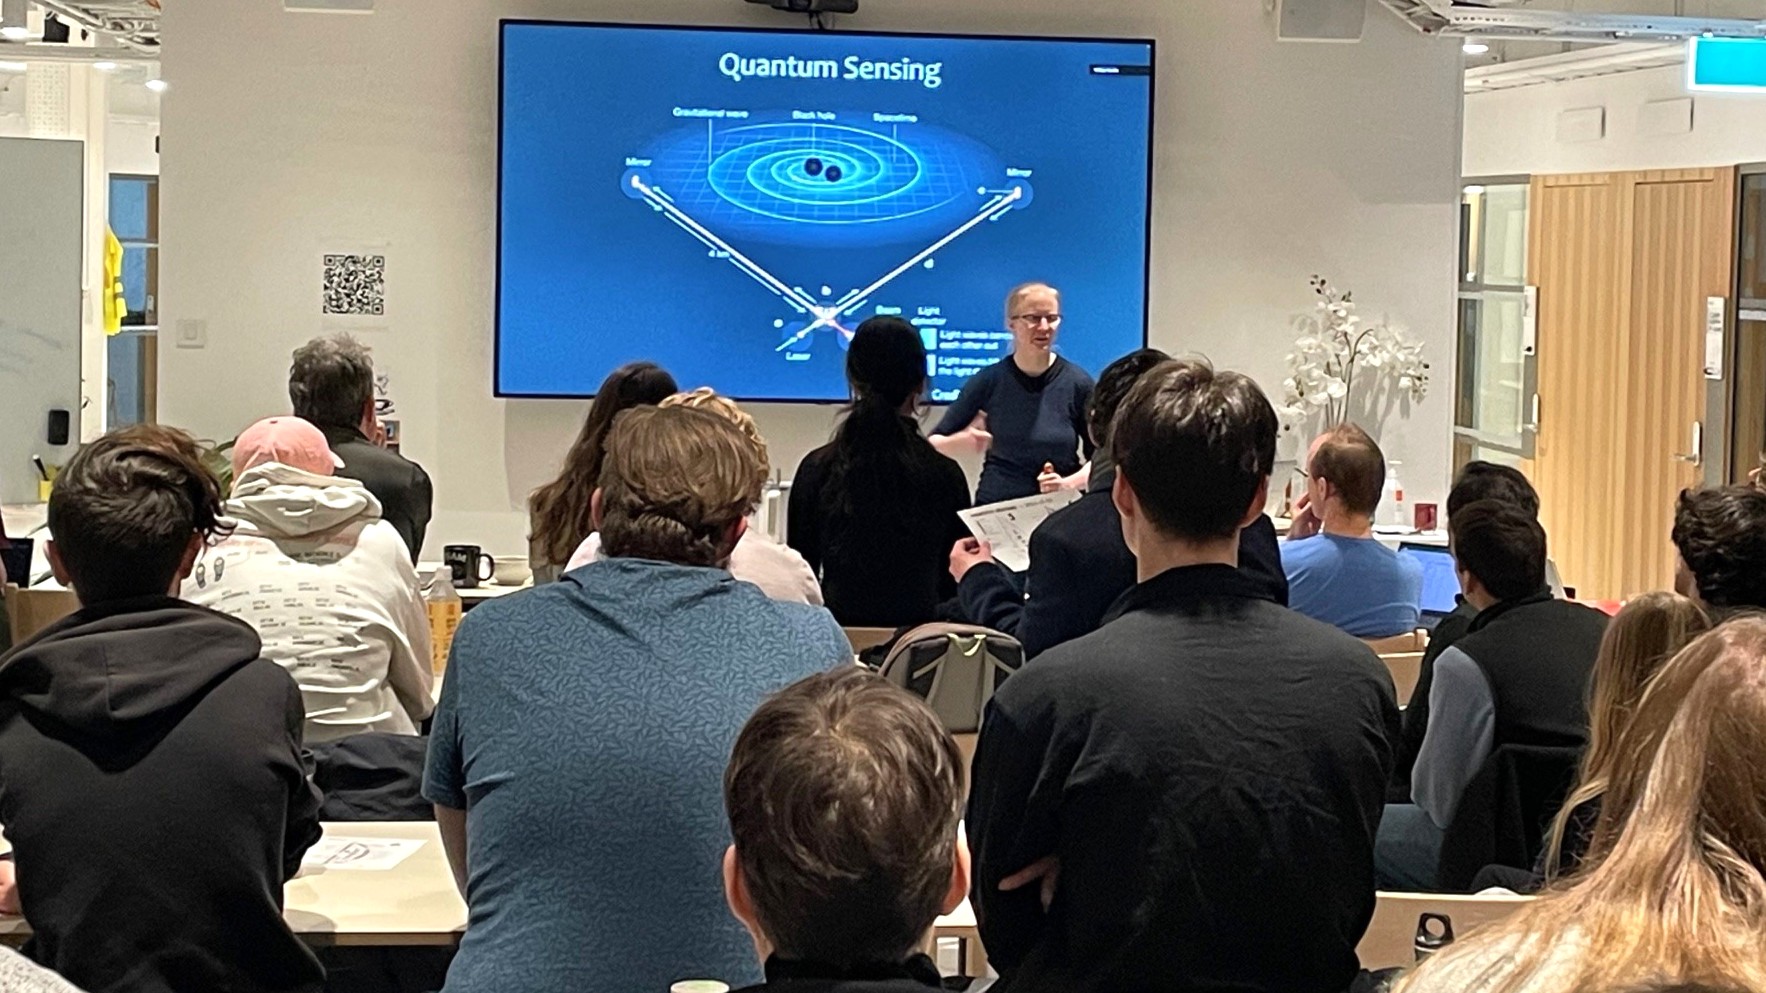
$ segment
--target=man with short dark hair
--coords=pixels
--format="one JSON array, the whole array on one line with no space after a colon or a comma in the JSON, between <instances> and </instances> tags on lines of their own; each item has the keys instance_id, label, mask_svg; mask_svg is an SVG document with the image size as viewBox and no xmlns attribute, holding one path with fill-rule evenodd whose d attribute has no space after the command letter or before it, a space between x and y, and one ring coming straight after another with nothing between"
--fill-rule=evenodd
<instances>
[{"instance_id":1,"label":"man with short dark hair","mask_svg":"<svg viewBox=\"0 0 1766 993\"><path fill-rule=\"evenodd\" d=\"M603 558L545 586L476 607L459 626L432 731L424 786L472 919L448 974L445 993L612 993L666 989L678 979L715 979L738 985L760 977L745 935L728 913L713 867L728 843L719 785L738 731L766 696L810 674L853 664L851 645L831 615L820 607L770 600L759 587L733 579L726 565L744 530L760 461L754 444L726 417L689 407L638 407L614 422L590 515L602 539Z\"/></svg>"},{"instance_id":2,"label":"man with short dark hair","mask_svg":"<svg viewBox=\"0 0 1766 993\"><path fill-rule=\"evenodd\" d=\"M324 971L282 918L283 887L319 835L319 798L302 753L304 710L298 686L282 667L261 657L260 637L247 623L173 598L206 541L225 531L219 487L191 437L172 428L142 425L117 430L82 448L58 477L49 504L48 559L58 579L74 588L82 608L11 652L0 670L0 814L17 863L17 901L35 933L26 951L91 993L277 993L320 990Z\"/></svg>"},{"instance_id":3,"label":"man with short dark hair","mask_svg":"<svg viewBox=\"0 0 1766 993\"><path fill-rule=\"evenodd\" d=\"M1429 641L1420 664L1419 677L1403 715L1403 734L1395 765L1389 799L1398 803L1408 802L1411 795L1411 773L1426 732L1435 665L1440 656L1468 632L1479 611L1461 594L1455 609L1439 621L1429 634ZM1462 467L1446 500L1446 510L1449 521L1468 505L1486 500L1495 500L1537 518L1540 506L1538 494L1526 476L1514 468L1485 461L1471 461ZM1548 560L1548 578L1552 571Z\"/></svg>"},{"instance_id":4,"label":"man with short dark hair","mask_svg":"<svg viewBox=\"0 0 1766 993\"><path fill-rule=\"evenodd\" d=\"M1385 481L1385 459L1377 443L1359 426L1345 423L1322 434L1314 443L1308 457L1306 494L1299 503L1292 530L1281 551L1290 591L1289 605L1304 615L1333 625L1356 637L1375 639L1411 633L1418 626L1423 577L1421 566L1380 543L1374 536L1373 521Z\"/></svg>"},{"instance_id":5,"label":"man with short dark hair","mask_svg":"<svg viewBox=\"0 0 1766 993\"><path fill-rule=\"evenodd\" d=\"M1136 583L1136 563L1123 538L1120 518L1110 497L1117 469L1110 451L1110 426L1120 406L1141 375L1171 357L1155 349L1141 349L1115 361L1100 374L1089 413L1089 431L1096 445L1087 492L1076 502L1051 515L1033 533L1029 543L1030 565L1022 591L1009 571L994 560L990 549L973 538L958 542L950 557L964 615L971 621L1015 636L1023 644L1027 658L1096 629L1114 601ZM1240 535L1239 572L1284 606L1288 595L1275 528L1266 515L1261 515Z\"/></svg>"},{"instance_id":6,"label":"man with short dark hair","mask_svg":"<svg viewBox=\"0 0 1766 993\"><path fill-rule=\"evenodd\" d=\"M1240 531L1261 514L1272 469L1278 420L1252 380L1193 360L1163 364L1141 378L1117 416L1112 437L1120 465L1112 493L1139 578L1095 632L1052 649L1003 684L989 706L976 755L967 826L977 865L973 894L985 945L1007 991L1219 990L1341 993L1358 977L1356 947L1374 912L1373 845L1398 719L1391 677L1366 644L1277 605L1236 569Z\"/></svg>"},{"instance_id":7,"label":"man with short dark hair","mask_svg":"<svg viewBox=\"0 0 1766 993\"><path fill-rule=\"evenodd\" d=\"M1547 540L1539 520L1523 506L1488 499L1461 508L1449 518L1450 541L1465 599L1479 611L1467 634L1438 658L1429 699L1430 718L1412 775L1412 804L1389 805L1380 827L1379 873L1384 888L1428 891L1436 887L1442 840L1466 789L1492 755L1505 745L1577 748L1586 743L1588 721L1586 691L1608 618L1595 609L1553 598L1546 579Z\"/></svg>"},{"instance_id":8,"label":"man with short dark hair","mask_svg":"<svg viewBox=\"0 0 1766 993\"><path fill-rule=\"evenodd\" d=\"M399 531L414 561L419 558L432 512L433 490L429 476L422 467L386 447L386 435L376 416L374 371L369 349L346 334L314 339L294 352L288 388L294 415L320 427L333 451L343 463L337 475L358 480L381 502L384 518Z\"/></svg>"},{"instance_id":9,"label":"man with short dark hair","mask_svg":"<svg viewBox=\"0 0 1766 993\"><path fill-rule=\"evenodd\" d=\"M1766 493L1753 485L1683 491L1678 502L1672 536L1680 558L1675 588L1722 614L1745 609L1766 609Z\"/></svg>"},{"instance_id":10,"label":"man with short dark hair","mask_svg":"<svg viewBox=\"0 0 1766 993\"><path fill-rule=\"evenodd\" d=\"M767 983L750 989L808 993L911 993L941 986L938 969L918 948L939 914L954 911L968 893L970 859L957 831L963 796L963 759L939 719L923 702L862 668L849 666L803 679L770 699L751 717L736 742L723 783L733 845L724 854L723 878L730 909L749 931L766 969Z\"/></svg>"}]
</instances>

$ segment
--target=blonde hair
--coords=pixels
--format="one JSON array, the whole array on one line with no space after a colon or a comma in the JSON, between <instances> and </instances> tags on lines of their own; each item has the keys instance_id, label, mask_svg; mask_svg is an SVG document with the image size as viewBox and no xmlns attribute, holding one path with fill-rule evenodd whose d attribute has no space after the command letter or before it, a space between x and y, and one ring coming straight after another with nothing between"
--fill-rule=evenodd
<instances>
[{"instance_id":1,"label":"blonde hair","mask_svg":"<svg viewBox=\"0 0 1766 993\"><path fill-rule=\"evenodd\" d=\"M724 566L732 550L735 526L747 515L758 466L752 446L730 421L709 412L680 406L636 407L619 414L613 425L599 482L602 516L600 531L604 550L611 557L642 558L695 566Z\"/></svg>"},{"instance_id":2,"label":"blonde hair","mask_svg":"<svg viewBox=\"0 0 1766 993\"><path fill-rule=\"evenodd\" d=\"M723 418L738 428L753 449L759 466L749 508L750 512L759 504L771 471L767 444L753 418L734 401L717 393L709 387L700 387L693 390L676 393L662 400L660 407L682 407L704 411Z\"/></svg>"},{"instance_id":3,"label":"blonde hair","mask_svg":"<svg viewBox=\"0 0 1766 993\"><path fill-rule=\"evenodd\" d=\"M1060 291L1050 283L1039 281L1032 281L1020 284L1012 288L1007 295L1005 302L1005 316L1008 323L1013 319L1015 310L1032 291L1039 290L1047 290L1053 293L1059 302L1061 295Z\"/></svg>"},{"instance_id":4,"label":"blonde hair","mask_svg":"<svg viewBox=\"0 0 1766 993\"><path fill-rule=\"evenodd\" d=\"M1621 988L1642 981L1690 983L1749 990L1766 990L1766 877L1766 709L1766 619L1748 616L1701 636L1666 665L1646 691L1633 722L1621 736L1608 800L1603 805L1590 867L1512 915L1437 954L1398 986L1400 992L1434 985L1484 989L1496 993L1550 993Z\"/></svg>"},{"instance_id":5,"label":"blonde hair","mask_svg":"<svg viewBox=\"0 0 1766 993\"><path fill-rule=\"evenodd\" d=\"M1662 666L1695 638L1709 630L1711 621L1701 606L1689 598L1670 592L1654 592L1634 598L1618 613L1604 635L1593 670L1589 700L1590 732L1576 788L1571 792L1553 822L1546 845L1546 878L1557 877L1570 820L1575 808L1606 793L1618 756L1618 742L1634 715L1648 685Z\"/></svg>"}]
</instances>

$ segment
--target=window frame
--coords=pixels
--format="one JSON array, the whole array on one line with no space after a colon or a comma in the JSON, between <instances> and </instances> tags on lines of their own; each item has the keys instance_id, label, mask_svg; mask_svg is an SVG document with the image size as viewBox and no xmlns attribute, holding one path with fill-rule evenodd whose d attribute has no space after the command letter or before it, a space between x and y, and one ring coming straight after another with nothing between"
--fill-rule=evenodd
<instances>
[{"instance_id":1,"label":"window frame","mask_svg":"<svg viewBox=\"0 0 1766 993\"><path fill-rule=\"evenodd\" d=\"M1471 204L1466 202L1472 188L1518 187L1526 194L1523 222L1531 222L1531 176L1521 175L1466 177L1462 181L1456 276L1455 347L1456 368L1453 439L1455 471L1487 449L1524 462L1535 458L1538 429L1538 381L1536 335L1537 293L1527 278L1525 256L1519 283L1486 282L1488 251L1484 215L1474 216ZM1479 386L1476 363L1466 361L1466 355L1475 353L1482 322L1468 321L1469 304L1481 309L1490 301L1520 303L1522 316L1521 383L1522 412L1518 435L1490 433L1470 423Z\"/></svg>"}]
</instances>

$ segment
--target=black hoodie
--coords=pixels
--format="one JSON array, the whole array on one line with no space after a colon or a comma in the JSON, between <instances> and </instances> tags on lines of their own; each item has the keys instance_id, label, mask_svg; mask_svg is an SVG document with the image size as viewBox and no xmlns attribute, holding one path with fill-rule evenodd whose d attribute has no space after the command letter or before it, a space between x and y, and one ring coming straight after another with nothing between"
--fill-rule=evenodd
<instances>
[{"instance_id":1,"label":"black hoodie","mask_svg":"<svg viewBox=\"0 0 1766 993\"><path fill-rule=\"evenodd\" d=\"M92 993L285 993L320 989L324 971L282 920L283 886L319 834L319 803L301 752L304 709L296 684L282 668L260 657L260 637L242 621L164 596L100 604L64 618L0 661L0 820L14 846L20 900L34 933L28 954Z\"/></svg>"}]
</instances>

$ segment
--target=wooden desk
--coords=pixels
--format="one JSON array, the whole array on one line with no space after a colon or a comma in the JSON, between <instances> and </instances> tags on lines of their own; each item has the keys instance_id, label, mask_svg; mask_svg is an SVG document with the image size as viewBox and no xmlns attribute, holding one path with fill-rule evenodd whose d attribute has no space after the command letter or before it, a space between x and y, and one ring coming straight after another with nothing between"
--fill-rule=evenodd
<instances>
[{"instance_id":1,"label":"wooden desk","mask_svg":"<svg viewBox=\"0 0 1766 993\"><path fill-rule=\"evenodd\" d=\"M396 823L325 823L326 835L423 840L424 846L389 871L373 872L305 869L285 887L285 916L292 930L309 944L349 946L450 946L456 944L467 923L467 909L459 894L440 839L438 826L432 822L404 822Z\"/></svg>"},{"instance_id":2,"label":"wooden desk","mask_svg":"<svg viewBox=\"0 0 1766 993\"><path fill-rule=\"evenodd\" d=\"M423 840L424 846L389 871L304 870L285 887L285 917L293 931L309 944L319 946L451 946L456 944L467 923L467 908L457 892L435 822L401 823L326 823L325 834L349 837ZM0 917L0 942L17 945L30 935L29 924L20 917Z\"/></svg>"}]
</instances>

